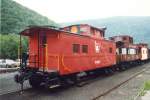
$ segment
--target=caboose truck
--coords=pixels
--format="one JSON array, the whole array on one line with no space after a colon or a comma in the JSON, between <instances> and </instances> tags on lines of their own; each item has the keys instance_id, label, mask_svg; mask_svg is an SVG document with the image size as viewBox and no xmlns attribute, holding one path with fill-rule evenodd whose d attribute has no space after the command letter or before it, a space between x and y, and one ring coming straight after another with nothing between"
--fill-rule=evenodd
<instances>
[{"instance_id":1,"label":"caboose truck","mask_svg":"<svg viewBox=\"0 0 150 100\"><path fill-rule=\"evenodd\" d=\"M29 40L29 58L27 66L25 66L24 62L20 62L21 67L20 69L20 73L15 76L15 82L23 84L24 80L29 80L30 85L33 87L37 87L41 85L42 84L49 88L50 87L52 87L68 83L76 83L79 75L78 76L79 73L92 71L98 69L103 69L107 70L107 69L111 70L112 66L116 64L116 48L115 43L111 41L104 38L105 30L107 28L98 28L91 26L87 24L80 24L78 25L73 25L59 29L59 28L44 26L32 26L25 30L20 33L20 58L22 58L22 56L21 35L28 36Z\"/></svg>"}]
</instances>

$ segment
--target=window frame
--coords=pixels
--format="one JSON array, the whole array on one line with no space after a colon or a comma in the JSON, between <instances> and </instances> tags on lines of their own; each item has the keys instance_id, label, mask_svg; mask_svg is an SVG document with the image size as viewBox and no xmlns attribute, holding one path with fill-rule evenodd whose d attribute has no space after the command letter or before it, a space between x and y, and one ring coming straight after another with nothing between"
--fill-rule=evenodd
<instances>
[{"instance_id":1,"label":"window frame","mask_svg":"<svg viewBox=\"0 0 150 100\"><path fill-rule=\"evenodd\" d=\"M88 45L82 45L82 53L83 53L87 54L88 52Z\"/></svg>"},{"instance_id":2,"label":"window frame","mask_svg":"<svg viewBox=\"0 0 150 100\"><path fill-rule=\"evenodd\" d=\"M111 47L109 47L109 53L113 53L113 48Z\"/></svg>"},{"instance_id":3,"label":"window frame","mask_svg":"<svg viewBox=\"0 0 150 100\"><path fill-rule=\"evenodd\" d=\"M73 44L72 45L72 52L75 53L80 53L80 44L75 43Z\"/></svg>"},{"instance_id":4,"label":"window frame","mask_svg":"<svg viewBox=\"0 0 150 100\"><path fill-rule=\"evenodd\" d=\"M126 41L127 39L127 37L123 37L123 40Z\"/></svg>"}]
</instances>

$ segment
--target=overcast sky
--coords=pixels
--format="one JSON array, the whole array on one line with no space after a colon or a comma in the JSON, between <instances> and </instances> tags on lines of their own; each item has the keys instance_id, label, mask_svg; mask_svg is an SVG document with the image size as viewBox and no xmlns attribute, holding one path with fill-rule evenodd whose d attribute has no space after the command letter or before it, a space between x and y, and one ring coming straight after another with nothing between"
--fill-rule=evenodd
<instances>
[{"instance_id":1,"label":"overcast sky","mask_svg":"<svg viewBox=\"0 0 150 100\"><path fill-rule=\"evenodd\" d=\"M48 17L49 19L54 20L54 21L59 23L64 22L68 22L80 20L86 20L91 19L104 18L116 16L150 16L150 0L13 0L37 12L43 15Z\"/></svg>"}]
</instances>

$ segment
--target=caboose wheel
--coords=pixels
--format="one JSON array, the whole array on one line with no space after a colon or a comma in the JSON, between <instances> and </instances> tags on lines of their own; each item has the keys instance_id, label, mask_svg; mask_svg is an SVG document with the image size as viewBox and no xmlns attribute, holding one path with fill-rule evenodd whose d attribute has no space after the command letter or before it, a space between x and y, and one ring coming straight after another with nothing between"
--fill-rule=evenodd
<instances>
[{"instance_id":1,"label":"caboose wheel","mask_svg":"<svg viewBox=\"0 0 150 100\"><path fill-rule=\"evenodd\" d=\"M42 77L39 75L32 75L29 79L29 83L33 88L37 88L41 85L42 81Z\"/></svg>"}]
</instances>

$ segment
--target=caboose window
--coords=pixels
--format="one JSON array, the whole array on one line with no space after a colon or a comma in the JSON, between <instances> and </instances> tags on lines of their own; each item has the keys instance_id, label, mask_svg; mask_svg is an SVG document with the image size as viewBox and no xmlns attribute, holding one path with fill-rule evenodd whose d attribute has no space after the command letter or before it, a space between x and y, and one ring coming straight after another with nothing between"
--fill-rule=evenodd
<instances>
[{"instance_id":1,"label":"caboose window","mask_svg":"<svg viewBox=\"0 0 150 100\"><path fill-rule=\"evenodd\" d=\"M122 54L122 50L123 49L119 48L119 54Z\"/></svg>"},{"instance_id":2,"label":"caboose window","mask_svg":"<svg viewBox=\"0 0 150 100\"><path fill-rule=\"evenodd\" d=\"M112 48L110 47L109 49L109 53L112 53Z\"/></svg>"},{"instance_id":3,"label":"caboose window","mask_svg":"<svg viewBox=\"0 0 150 100\"><path fill-rule=\"evenodd\" d=\"M88 45L82 45L82 53L88 53Z\"/></svg>"},{"instance_id":4,"label":"caboose window","mask_svg":"<svg viewBox=\"0 0 150 100\"><path fill-rule=\"evenodd\" d=\"M43 35L42 40L42 44L46 44L46 35Z\"/></svg>"},{"instance_id":5,"label":"caboose window","mask_svg":"<svg viewBox=\"0 0 150 100\"><path fill-rule=\"evenodd\" d=\"M73 53L79 53L80 51L80 44L73 44Z\"/></svg>"},{"instance_id":6,"label":"caboose window","mask_svg":"<svg viewBox=\"0 0 150 100\"><path fill-rule=\"evenodd\" d=\"M46 44L47 41L46 38L47 40L46 35L45 33L41 33L39 38L40 40L40 44L42 45Z\"/></svg>"},{"instance_id":7,"label":"caboose window","mask_svg":"<svg viewBox=\"0 0 150 100\"><path fill-rule=\"evenodd\" d=\"M122 48L122 54L127 54L127 48Z\"/></svg>"},{"instance_id":8,"label":"caboose window","mask_svg":"<svg viewBox=\"0 0 150 100\"><path fill-rule=\"evenodd\" d=\"M126 40L126 37L123 37L123 40Z\"/></svg>"}]
</instances>

